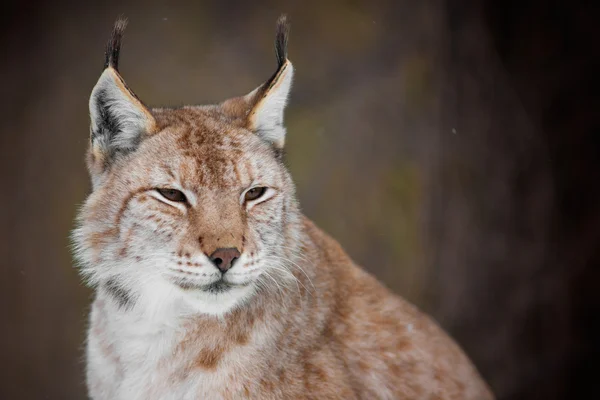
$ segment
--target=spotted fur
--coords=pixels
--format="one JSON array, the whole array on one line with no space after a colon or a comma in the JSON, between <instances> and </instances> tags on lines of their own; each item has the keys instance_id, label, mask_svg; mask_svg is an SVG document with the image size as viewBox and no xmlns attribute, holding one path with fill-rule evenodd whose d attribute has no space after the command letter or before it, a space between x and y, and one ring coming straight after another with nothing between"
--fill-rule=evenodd
<instances>
[{"instance_id":1,"label":"spotted fur","mask_svg":"<svg viewBox=\"0 0 600 400\"><path fill-rule=\"evenodd\" d=\"M80 212L74 233L75 253L84 279L96 289L87 341L87 386L93 400L210 399L492 399L492 395L464 353L432 320L392 293L354 263L333 240L300 213L293 182L279 155L284 143L283 114L294 70L286 55L287 23L280 19L277 38L278 69L271 79L249 94L217 105L162 109L147 109L127 87L116 69L123 26L119 21L107 53L107 66L90 100L92 127L88 164L94 188ZM238 248L241 256L223 277L208 257L217 248ZM172 188L184 193L186 202L168 201L155 189ZM244 192L254 186L268 187L262 198L246 203Z\"/></svg>"}]
</instances>

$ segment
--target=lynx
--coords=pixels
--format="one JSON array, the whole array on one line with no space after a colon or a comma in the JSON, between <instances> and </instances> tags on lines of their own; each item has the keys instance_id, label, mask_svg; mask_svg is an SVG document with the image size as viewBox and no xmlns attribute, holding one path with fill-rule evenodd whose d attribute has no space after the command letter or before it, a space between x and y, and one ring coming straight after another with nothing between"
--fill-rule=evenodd
<instances>
[{"instance_id":1,"label":"lynx","mask_svg":"<svg viewBox=\"0 0 600 400\"><path fill-rule=\"evenodd\" d=\"M349 258L339 244L300 213L294 185L282 159L286 132L283 119L294 70L287 56L288 25L284 16L277 22L276 45L277 70L270 79L246 95L214 105L148 109L128 87L117 70L125 19L117 20L106 51L105 68L90 96L91 134L87 162L93 189L80 211L73 235L75 255L85 282L95 288L87 341L87 387L92 400L202 399L493 399L493 395L465 354L431 319L391 292Z\"/></svg>"}]
</instances>

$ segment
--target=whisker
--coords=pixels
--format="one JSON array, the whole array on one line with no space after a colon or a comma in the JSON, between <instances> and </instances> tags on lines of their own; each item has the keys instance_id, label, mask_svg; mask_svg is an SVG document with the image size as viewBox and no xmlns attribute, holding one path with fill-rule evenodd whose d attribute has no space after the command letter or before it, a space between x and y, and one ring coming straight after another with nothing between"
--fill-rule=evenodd
<instances>
[{"instance_id":1,"label":"whisker","mask_svg":"<svg viewBox=\"0 0 600 400\"><path fill-rule=\"evenodd\" d=\"M300 284L303 288L309 292L311 291L304 285L301 280L288 269L286 265L281 262L286 262L286 260L278 259L267 257L263 258L267 261L271 261L275 262L280 265L279 266L275 266L271 264L269 264L269 268L270 268L287 273L286 274L286 276L289 276L293 278L296 283L296 285Z\"/></svg>"},{"instance_id":2,"label":"whisker","mask_svg":"<svg viewBox=\"0 0 600 400\"><path fill-rule=\"evenodd\" d=\"M283 261L289 263L293 266L299 269L305 276L314 290L316 290L316 288L313 283L312 280L303 268L293 261L283 257L275 255L270 255L266 257L274 260L275 261Z\"/></svg>"},{"instance_id":3,"label":"whisker","mask_svg":"<svg viewBox=\"0 0 600 400\"><path fill-rule=\"evenodd\" d=\"M278 270L282 268L295 279L296 282L301 284L308 293L312 294L310 290L303 284L301 280L297 277L288 269L284 263L291 263L291 261L280 257L268 256L263 259L268 261L270 260L276 262L281 266L279 268L269 264L269 267ZM306 276L312 286L315 291L316 289L312 283L312 282L308 276ZM302 271L305 275L307 274L303 271ZM301 269L300 267L297 268Z\"/></svg>"},{"instance_id":4,"label":"whisker","mask_svg":"<svg viewBox=\"0 0 600 400\"><path fill-rule=\"evenodd\" d=\"M273 281L277 287L281 295L284 296L283 291L281 287L277 281L266 271L263 271L263 273Z\"/></svg>"},{"instance_id":5,"label":"whisker","mask_svg":"<svg viewBox=\"0 0 600 400\"><path fill-rule=\"evenodd\" d=\"M304 286L298 279L297 277L293 275L293 273L284 267L283 266L279 267L271 266L269 267L278 271L284 272L287 275L285 276L290 276L296 284L298 290L299 292L300 288L299 283L303 285Z\"/></svg>"}]
</instances>

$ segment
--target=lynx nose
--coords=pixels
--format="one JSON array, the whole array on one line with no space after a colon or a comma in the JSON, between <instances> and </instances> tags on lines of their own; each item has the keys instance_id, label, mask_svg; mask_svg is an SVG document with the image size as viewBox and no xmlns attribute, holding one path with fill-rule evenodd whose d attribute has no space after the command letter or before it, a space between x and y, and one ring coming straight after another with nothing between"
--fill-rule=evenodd
<instances>
[{"instance_id":1,"label":"lynx nose","mask_svg":"<svg viewBox=\"0 0 600 400\"><path fill-rule=\"evenodd\" d=\"M240 257L240 252L235 248L219 248L211 254L209 258L218 269L224 274L227 270L231 268L236 260Z\"/></svg>"}]
</instances>

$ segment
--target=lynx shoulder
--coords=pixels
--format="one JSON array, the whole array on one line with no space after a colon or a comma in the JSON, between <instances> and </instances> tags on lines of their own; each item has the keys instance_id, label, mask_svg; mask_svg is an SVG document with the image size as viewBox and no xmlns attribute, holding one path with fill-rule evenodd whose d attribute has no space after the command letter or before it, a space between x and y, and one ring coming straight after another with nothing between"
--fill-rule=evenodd
<instances>
[{"instance_id":1,"label":"lynx shoulder","mask_svg":"<svg viewBox=\"0 0 600 400\"><path fill-rule=\"evenodd\" d=\"M216 105L153 109L146 106L126 84L119 72L118 63L125 20L118 20L106 50L105 68L90 96L91 133L87 161L93 189L79 213L73 237L76 258L84 280L95 289L87 341L87 384L91 399L303 399L492 399L492 395L465 354L432 320L395 295L351 261L339 245L300 213L292 179L281 158L285 141L284 112L295 71L287 56L288 24L283 16L277 23L275 74L251 92Z\"/></svg>"}]
</instances>

